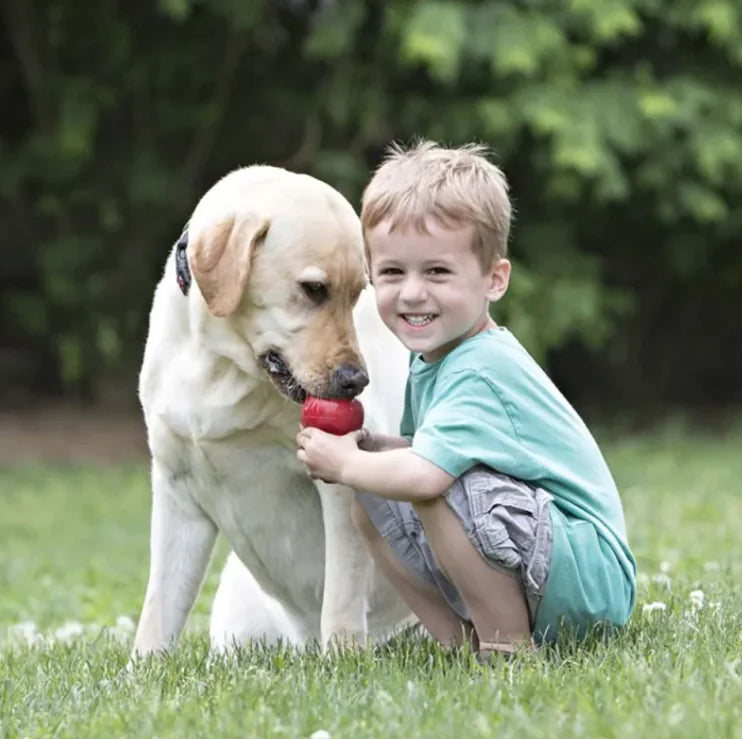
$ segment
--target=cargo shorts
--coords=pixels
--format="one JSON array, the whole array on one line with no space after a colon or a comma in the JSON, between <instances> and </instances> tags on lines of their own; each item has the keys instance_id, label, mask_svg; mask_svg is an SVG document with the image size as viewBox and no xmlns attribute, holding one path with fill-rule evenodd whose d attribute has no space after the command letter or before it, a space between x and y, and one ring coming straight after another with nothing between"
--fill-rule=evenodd
<instances>
[{"instance_id":1,"label":"cargo shorts","mask_svg":"<svg viewBox=\"0 0 742 739\"><path fill-rule=\"evenodd\" d=\"M552 496L542 489L480 465L469 470L454 482L445 495L446 502L459 519L471 543L490 566L516 577L522 585L528 605L532 630L536 619L536 613L548 576L553 539L549 506ZM408 570L419 580L438 589L452 610L463 620L471 621L468 608L453 584L444 574L427 542L422 525L411 503L390 500L362 492L357 492L357 499L381 536Z\"/></svg>"}]
</instances>

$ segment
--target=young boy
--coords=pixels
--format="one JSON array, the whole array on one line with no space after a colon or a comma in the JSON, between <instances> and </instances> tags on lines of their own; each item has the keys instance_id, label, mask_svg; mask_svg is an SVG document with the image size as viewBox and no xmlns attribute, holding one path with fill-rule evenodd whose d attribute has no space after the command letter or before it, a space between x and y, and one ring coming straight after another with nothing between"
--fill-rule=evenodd
<instances>
[{"instance_id":1,"label":"young boy","mask_svg":"<svg viewBox=\"0 0 742 739\"><path fill-rule=\"evenodd\" d=\"M506 257L511 211L506 180L479 145L447 150L428 141L406 150L393 147L365 190L361 215L369 267L381 318L412 353L400 438L372 435L366 430L338 438L312 428L303 428L297 436L298 456L312 477L347 485L357 491L353 517L374 558L429 632L443 643L458 644L471 637L482 661L555 637L563 629L581 636L599 625L623 625L629 617L635 600L635 562L628 546L620 497L597 444L576 412L512 334L491 320L489 307L507 291L511 266Z\"/></svg>"}]
</instances>

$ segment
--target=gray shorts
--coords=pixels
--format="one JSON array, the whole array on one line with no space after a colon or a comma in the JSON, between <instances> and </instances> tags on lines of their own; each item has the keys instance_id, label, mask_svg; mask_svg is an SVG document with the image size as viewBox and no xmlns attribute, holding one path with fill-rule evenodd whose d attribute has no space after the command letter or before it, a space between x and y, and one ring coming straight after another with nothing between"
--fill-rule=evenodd
<instances>
[{"instance_id":1,"label":"gray shorts","mask_svg":"<svg viewBox=\"0 0 742 739\"><path fill-rule=\"evenodd\" d=\"M548 505L553 497L543 489L533 487L525 482L496 472L484 466L476 466L458 478L445 495L446 502L460 520L464 529L475 548L492 567L517 577L525 592L533 625L537 608L546 583L551 556L552 530ZM416 578L438 589L452 609L464 620L471 620L468 608L454 586L441 570L427 542L422 525L411 503L392 501L359 491L357 498L381 536Z\"/></svg>"}]
</instances>

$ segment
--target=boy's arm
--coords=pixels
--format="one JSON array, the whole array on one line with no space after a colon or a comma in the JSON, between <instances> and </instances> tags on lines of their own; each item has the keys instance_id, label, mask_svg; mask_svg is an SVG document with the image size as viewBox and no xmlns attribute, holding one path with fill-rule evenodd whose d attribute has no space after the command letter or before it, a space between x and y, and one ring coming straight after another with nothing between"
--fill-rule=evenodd
<instances>
[{"instance_id":1,"label":"boy's arm","mask_svg":"<svg viewBox=\"0 0 742 739\"><path fill-rule=\"evenodd\" d=\"M409 448L400 448L372 453L357 449L346 456L340 469L339 481L349 487L398 501L416 502L433 499L442 495L451 487L455 479L441 468L416 454Z\"/></svg>"},{"instance_id":2,"label":"boy's arm","mask_svg":"<svg viewBox=\"0 0 742 739\"><path fill-rule=\"evenodd\" d=\"M353 488L395 500L412 502L432 499L443 495L454 482L454 478L439 467L416 454L408 448L399 448L376 452L368 452L358 448L357 432L341 436L334 436L316 429L302 429L297 436L298 451L296 456L305 465L310 476L329 482L341 483Z\"/></svg>"}]
</instances>

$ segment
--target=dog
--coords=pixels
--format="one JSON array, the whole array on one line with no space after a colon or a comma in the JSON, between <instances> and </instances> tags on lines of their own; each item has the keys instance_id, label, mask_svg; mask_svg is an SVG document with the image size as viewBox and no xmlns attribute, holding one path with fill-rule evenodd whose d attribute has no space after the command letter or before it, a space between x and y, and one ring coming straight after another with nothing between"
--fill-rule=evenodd
<instances>
[{"instance_id":1,"label":"dog","mask_svg":"<svg viewBox=\"0 0 742 739\"><path fill-rule=\"evenodd\" d=\"M216 594L210 629L212 647L223 650L248 640L361 644L386 638L412 621L409 609L375 567L351 519L352 490L310 479L296 457L295 436L299 427L300 405L307 395L334 398L361 397L368 427L382 433L398 433L409 355L378 318L372 288L366 284L361 227L352 206L337 190L312 177L275 167L258 165L235 170L218 181L199 201L180 240L172 250L154 296L139 385L151 459L152 500L149 579L134 642L134 656L167 650L176 643L203 581L218 531L227 538L233 548Z\"/></svg>"}]
</instances>

